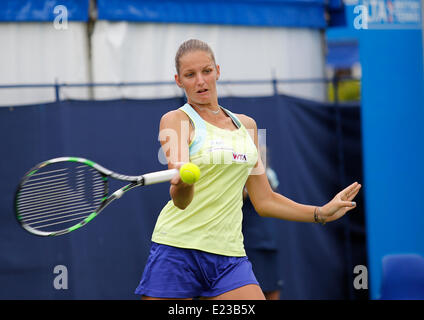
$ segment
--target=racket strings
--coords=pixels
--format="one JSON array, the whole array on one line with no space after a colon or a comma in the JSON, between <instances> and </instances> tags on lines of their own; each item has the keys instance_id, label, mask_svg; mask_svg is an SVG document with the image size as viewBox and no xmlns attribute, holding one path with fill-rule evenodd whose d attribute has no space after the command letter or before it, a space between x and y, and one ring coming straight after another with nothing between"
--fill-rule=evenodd
<instances>
[{"instance_id":1,"label":"racket strings","mask_svg":"<svg viewBox=\"0 0 424 320\"><path fill-rule=\"evenodd\" d=\"M70 203L63 202L62 205L57 206L53 207L44 207L44 209L49 211L31 211L24 214L21 217L24 221L28 225L38 229L49 226L54 225L60 224L71 221L83 219L93 212L98 207L88 204L79 204L82 198L80 198ZM55 221L54 223L42 224L49 221ZM64 218L68 218L73 217L75 218L64 220ZM98 199L100 200L101 196L99 195Z\"/></svg>"},{"instance_id":2,"label":"racket strings","mask_svg":"<svg viewBox=\"0 0 424 320\"><path fill-rule=\"evenodd\" d=\"M68 162L65 168L50 170L44 170L33 174L25 183L19 192L17 206L20 220L27 225L33 228L44 231L53 231L47 229L65 229L75 224L76 220L83 220L97 209L105 195L105 183L102 176L94 169L85 165L76 166Z\"/></svg>"}]
</instances>

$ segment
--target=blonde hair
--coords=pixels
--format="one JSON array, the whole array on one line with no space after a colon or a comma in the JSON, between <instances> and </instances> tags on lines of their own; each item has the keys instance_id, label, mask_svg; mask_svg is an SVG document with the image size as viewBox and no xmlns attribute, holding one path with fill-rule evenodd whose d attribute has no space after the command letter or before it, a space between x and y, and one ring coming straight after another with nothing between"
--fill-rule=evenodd
<instances>
[{"instance_id":1,"label":"blonde hair","mask_svg":"<svg viewBox=\"0 0 424 320\"><path fill-rule=\"evenodd\" d=\"M177 51L175 58L175 65L177 73L178 74L179 74L180 62L181 57L185 54L189 52L199 51L197 50L203 51L211 55L212 61L213 59L214 64L216 64L214 54L212 50L208 44L207 43L197 39L191 39L182 43Z\"/></svg>"}]
</instances>

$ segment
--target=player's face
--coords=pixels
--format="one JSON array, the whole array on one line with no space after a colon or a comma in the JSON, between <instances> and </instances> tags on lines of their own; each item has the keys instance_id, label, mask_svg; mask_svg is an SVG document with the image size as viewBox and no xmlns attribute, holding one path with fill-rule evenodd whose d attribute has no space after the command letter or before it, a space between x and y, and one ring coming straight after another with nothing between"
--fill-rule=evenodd
<instances>
[{"instance_id":1,"label":"player's face","mask_svg":"<svg viewBox=\"0 0 424 320\"><path fill-rule=\"evenodd\" d=\"M219 66L215 64L209 53L198 50L200 51L189 52L183 55L180 59L180 67L179 74L175 75L176 84L185 90L187 97L189 103L204 105L217 105L217 97L216 82L218 79L220 74L219 70Z\"/></svg>"}]
</instances>

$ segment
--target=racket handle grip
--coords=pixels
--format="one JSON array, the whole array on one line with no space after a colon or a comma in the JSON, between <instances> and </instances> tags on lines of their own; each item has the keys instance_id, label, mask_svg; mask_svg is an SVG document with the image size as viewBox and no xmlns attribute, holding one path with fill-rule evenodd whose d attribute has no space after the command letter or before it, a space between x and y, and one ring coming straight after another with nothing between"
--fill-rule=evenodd
<instances>
[{"instance_id":1,"label":"racket handle grip","mask_svg":"<svg viewBox=\"0 0 424 320\"><path fill-rule=\"evenodd\" d=\"M170 170L166 170L145 174L143 175L144 181L144 185L147 185L169 181L179 172L177 169L168 169Z\"/></svg>"}]
</instances>

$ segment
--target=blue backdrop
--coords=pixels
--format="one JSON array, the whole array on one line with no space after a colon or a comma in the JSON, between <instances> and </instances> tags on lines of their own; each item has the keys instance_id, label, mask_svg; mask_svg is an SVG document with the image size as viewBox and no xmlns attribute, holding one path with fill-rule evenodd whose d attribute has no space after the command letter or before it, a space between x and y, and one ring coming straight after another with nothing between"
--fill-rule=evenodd
<instances>
[{"instance_id":1,"label":"blue backdrop","mask_svg":"<svg viewBox=\"0 0 424 320\"><path fill-rule=\"evenodd\" d=\"M30 22L53 21L60 12L62 15L62 9L55 13L55 7L60 6L65 7L67 13L66 18L70 21L88 21L89 13L89 0L4 0L0 2L0 22Z\"/></svg>"},{"instance_id":2,"label":"blue backdrop","mask_svg":"<svg viewBox=\"0 0 424 320\"><path fill-rule=\"evenodd\" d=\"M386 255L412 253L424 256L424 218L422 207L422 190L424 190L424 132L422 124L424 120L424 99L423 30L422 3L418 0L400 0L369 2L371 1L359 0L356 4L346 5L345 11L347 23L345 28L327 29L327 37L331 42L348 40L357 42L362 73L361 89L364 178L364 191L366 195L367 229L367 242L371 298L376 299L380 297L382 277L383 259ZM368 9L369 18L364 21L363 9ZM346 53L342 55L341 59L345 60ZM368 20L366 27L362 24Z\"/></svg>"},{"instance_id":3,"label":"blue backdrop","mask_svg":"<svg viewBox=\"0 0 424 320\"><path fill-rule=\"evenodd\" d=\"M2 153L0 164L0 299L137 299L133 292L139 281L147 258L152 230L161 208L169 199L169 185L165 183L133 190L115 202L85 227L65 236L54 238L40 238L26 233L14 219L13 200L15 189L21 176L36 163L58 156L80 156L93 160L114 171L132 175L166 168L158 160L159 143L157 139L159 122L162 114L183 104L183 99L160 100L74 101L10 108L0 108L0 149ZM358 105L345 106L337 109L333 106L284 96L255 98L228 98L219 100L222 105L237 113L245 113L255 118L259 129L267 129L267 144L271 149L272 164L279 176L281 193L296 201L307 204L323 205L344 186L362 178L360 114ZM363 200L360 192L357 200L358 208L341 220L324 226L275 220L278 231L277 243L281 252L280 271L283 282L282 299L328 299L367 298L367 291L356 291L352 289L354 265L366 264ZM56 265L66 265L69 277L67 290L56 290L52 284L56 275L53 271ZM112 189L119 185L114 182Z\"/></svg>"},{"instance_id":4,"label":"blue backdrop","mask_svg":"<svg viewBox=\"0 0 424 320\"><path fill-rule=\"evenodd\" d=\"M424 119L424 74L422 40L422 32L418 30L367 30L360 36L361 58L363 74L362 82L364 90L362 97L363 105L362 129L364 136L364 179L367 187L365 191L367 195L367 223L369 266L371 278L371 298L378 298L380 294L382 271L382 260L384 256L391 254L415 253L424 256L424 218L422 204L424 185L424 131L422 126Z\"/></svg>"},{"instance_id":5,"label":"blue backdrop","mask_svg":"<svg viewBox=\"0 0 424 320\"><path fill-rule=\"evenodd\" d=\"M263 26L275 27L280 26L322 28L326 26L325 15L325 4L323 0L271 0L267 1L249 0L219 0L197 1L188 0L170 1L122 0L98 0L99 20L119 20L145 22L188 23Z\"/></svg>"},{"instance_id":6,"label":"blue backdrop","mask_svg":"<svg viewBox=\"0 0 424 320\"><path fill-rule=\"evenodd\" d=\"M191 23L259 26L277 27L282 26L320 28L326 27L325 12L326 1L321 0L270 0L266 1L250 0L213 0L203 1L181 0L158 1L138 0L96 0L96 7L98 11L98 19L103 20L140 22L175 23ZM67 11L67 18L71 21L89 21L89 0L2 0L0 4L0 21L53 21L58 14L54 12L54 8L59 5L66 7ZM330 7L335 8L341 6L337 0L330 0Z\"/></svg>"}]
</instances>

